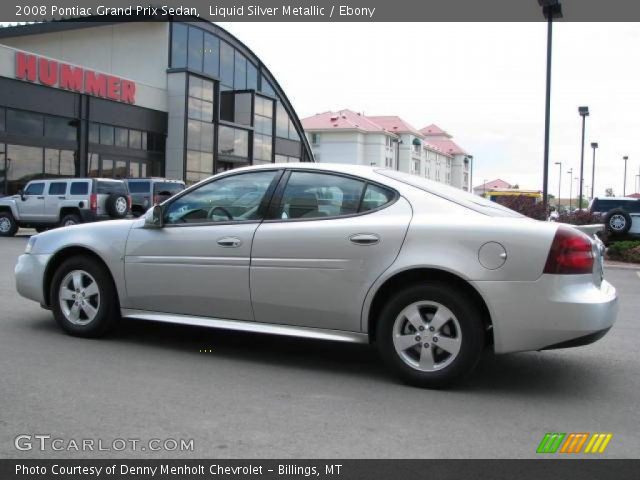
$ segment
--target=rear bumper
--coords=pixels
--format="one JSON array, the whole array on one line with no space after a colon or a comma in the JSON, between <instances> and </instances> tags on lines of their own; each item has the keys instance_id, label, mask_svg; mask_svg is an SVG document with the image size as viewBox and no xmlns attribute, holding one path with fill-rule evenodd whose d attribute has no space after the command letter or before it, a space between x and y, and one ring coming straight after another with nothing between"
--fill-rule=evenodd
<instances>
[{"instance_id":1,"label":"rear bumper","mask_svg":"<svg viewBox=\"0 0 640 480\"><path fill-rule=\"evenodd\" d=\"M81 218L83 223L89 223L99 221L103 221L113 219L108 215L99 215L94 212L90 210L85 209L81 209L80 212Z\"/></svg>"},{"instance_id":2,"label":"rear bumper","mask_svg":"<svg viewBox=\"0 0 640 480\"><path fill-rule=\"evenodd\" d=\"M17 290L20 295L28 299L33 300L44 305L44 276L47 264L52 255L48 254L32 255L34 254L24 254L19 257L14 270Z\"/></svg>"},{"instance_id":3,"label":"rear bumper","mask_svg":"<svg viewBox=\"0 0 640 480\"><path fill-rule=\"evenodd\" d=\"M542 275L536 282L473 282L475 286L487 302L492 319L495 351L501 353L571 347L591 343L599 339L612 327L618 313L618 301L615 288L604 280L600 286L593 284L593 275Z\"/></svg>"}]
</instances>

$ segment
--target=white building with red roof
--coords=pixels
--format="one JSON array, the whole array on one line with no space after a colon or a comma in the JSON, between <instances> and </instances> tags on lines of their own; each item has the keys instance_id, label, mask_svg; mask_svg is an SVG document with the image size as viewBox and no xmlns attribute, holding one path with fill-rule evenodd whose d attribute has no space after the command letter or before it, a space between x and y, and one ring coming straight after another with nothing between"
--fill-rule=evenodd
<instances>
[{"instance_id":1,"label":"white building with red roof","mask_svg":"<svg viewBox=\"0 0 640 480\"><path fill-rule=\"evenodd\" d=\"M318 114L301 120L314 154L315 160L320 162L343 163L370 165L392 168L417 175L466 190L470 190L470 155L452 141L449 134L434 124L419 130L398 116L369 116L346 109L335 112L330 111Z\"/></svg>"}]
</instances>

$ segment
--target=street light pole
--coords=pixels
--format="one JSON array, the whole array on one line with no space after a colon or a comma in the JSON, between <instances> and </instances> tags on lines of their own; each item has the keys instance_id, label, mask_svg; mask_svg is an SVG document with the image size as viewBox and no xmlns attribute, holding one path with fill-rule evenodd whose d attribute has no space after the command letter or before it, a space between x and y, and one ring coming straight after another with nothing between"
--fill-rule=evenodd
<instances>
[{"instance_id":1,"label":"street light pole","mask_svg":"<svg viewBox=\"0 0 640 480\"><path fill-rule=\"evenodd\" d=\"M566 172L570 174L570 187L569 206L569 210L571 210L572 206L572 195L573 173L573 167Z\"/></svg>"},{"instance_id":2,"label":"street light pole","mask_svg":"<svg viewBox=\"0 0 640 480\"><path fill-rule=\"evenodd\" d=\"M583 189L583 181L584 159L584 152L585 134L585 130L586 116L589 116L589 110L587 106L582 106L578 108L579 113L582 118L582 130L581 153L580 167L579 186L578 209L582 209Z\"/></svg>"},{"instance_id":3,"label":"street light pole","mask_svg":"<svg viewBox=\"0 0 640 480\"><path fill-rule=\"evenodd\" d=\"M558 198L557 203L558 211L560 207L561 191L561 186L562 166L562 162L555 162L555 164L559 166L559 175L558 194Z\"/></svg>"},{"instance_id":4,"label":"street light pole","mask_svg":"<svg viewBox=\"0 0 640 480\"><path fill-rule=\"evenodd\" d=\"M627 166L628 156L623 156L623 159L625 163L624 171L623 184L623 197L626 196L626 184L627 170Z\"/></svg>"},{"instance_id":5,"label":"street light pole","mask_svg":"<svg viewBox=\"0 0 640 480\"><path fill-rule=\"evenodd\" d=\"M595 170L596 152L597 147L598 149L598 144L597 142L593 142L592 141L591 146L593 150L592 172L591 192L591 196L592 200L594 198L595 184Z\"/></svg>"},{"instance_id":6,"label":"street light pole","mask_svg":"<svg viewBox=\"0 0 640 480\"><path fill-rule=\"evenodd\" d=\"M544 155L543 166L543 205L545 213L548 207L548 178L549 156L549 141L550 119L551 71L552 41L552 24L553 18L562 18L562 8L559 0L538 0L539 5L542 7L544 17L547 19L547 54L546 77L545 121Z\"/></svg>"}]
</instances>

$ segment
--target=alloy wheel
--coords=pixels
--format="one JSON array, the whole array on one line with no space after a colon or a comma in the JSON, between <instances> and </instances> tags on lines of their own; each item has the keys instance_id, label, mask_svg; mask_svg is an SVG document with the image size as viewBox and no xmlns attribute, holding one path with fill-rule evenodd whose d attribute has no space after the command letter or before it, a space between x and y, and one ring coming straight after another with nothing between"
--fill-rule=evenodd
<instances>
[{"instance_id":1,"label":"alloy wheel","mask_svg":"<svg viewBox=\"0 0 640 480\"><path fill-rule=\"evenodd\" d=\"M116 210L120 215L124 215L126 213L128 206L127 201L124 197L120 197L116 200L115 205Z\"/></svg>"},{"instance_id":2,"label":"alloy wheel","mask_svg":"<svg viewBox=\"0 0 640 480\"><path fill-rule=\"evenodd\" d=\"M626 220L624 216L619 214L615 214L610 218L609 223L610 226L613 230L620 231L624 229L626 225Z\"/></svg>"},{"instance_id":3,"label":"alloy wheel","mask_svg":"<svg viewBox=\"0 0 640 480\"><path fill-rule=\"evenodd\" d=\"M459 321L450 309L440 303L431 301L421 301L410 304L399 313L394 322L393 329L393 343L397 354L406 364L417 370L425 372L432 372L440 370L451 364L457 357L461 349L462 333Z\"/></svg>"},{"instance_id":4,"label":"alloy wheel","mask_svg":"<svg viewBox=\"0 0 640 480\"><path fill-rule=\"evenodd\" d=\"M0 232L4 233L8 233L10 231L11 227L11 222L7 217L3 217L1 218L0 219Z\"/></svg>"},{"instance_id":5,"label":"alloy wheel","mask_svg":"<svg viewBox=\"0 0 640 480\"><path fill-rule=\"evenodd\" d=\"M73 324L78 325L86 325L94 320L98 312L100 305L100 295L98 285L94 278L88 272L81 270L73 270L66 275L60 284L59 291L59 302L61 311L67 320Z\"/></svg>"}]
</instances>

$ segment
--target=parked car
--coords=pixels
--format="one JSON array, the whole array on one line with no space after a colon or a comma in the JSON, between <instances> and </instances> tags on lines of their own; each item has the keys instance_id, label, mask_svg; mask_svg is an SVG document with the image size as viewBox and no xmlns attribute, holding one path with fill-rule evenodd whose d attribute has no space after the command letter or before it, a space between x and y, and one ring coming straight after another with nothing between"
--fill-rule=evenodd
<instances>
[{"instance_id":1,"label":"parked car","mask_svg":"<svg viewBox=\"0 0 640 480\"><path fill-rule=\"evenodd\" d=\"M132 199L132 214L137 217L145 213L153 204L161 203L177 193L185 189L185 183L180 180L174 180L162 178L131 178L126 180Z\"/></svg>"},{"instance_id":2,"label":"parked car","mask_svg":"<svg viewBox=\"0 0 640 480\"><path fill-rule=\"evenodd\" d=\"M593 214L600 215L608 231L613 235L640 234L640 199L625 197L596 197L590 202L589 211Z\"/></svg>"},{"instance_id":3,"label":"parked car","mask_svg":"<svg viewBox=\"0 0 640 480\"><path fill-rule=\"evenodd\" d=\"M120 317L348 342L376 343L386 364L408 383L429 387L445 387L472 371L486 346L499 353L586 345L602 337L613 325L618 309L616 290L603 277L601 242L568 225L529 219L489 200L412 175L373 167L305 163L261 165L224 172L189 188L147 211L143 218L82 225L32 236L15 269L18 293L51 309L60 327L73 336L98 337L112 329Z\"/></svg>"},{"instance_id":4,"label":"parked car","mask_svg":"<svg viewBox=\"0 0 640 480\"><path fill-rule=\"evenodd\" d=\"M50 228L111 219L120 219L126 217L130 207L130 199L127 186L122 180L89 178L57 178L32 180L16 195L0 198L0 236L14 236L20 228L35 228L39 233Z\"/></svg>"}]
</instances>

